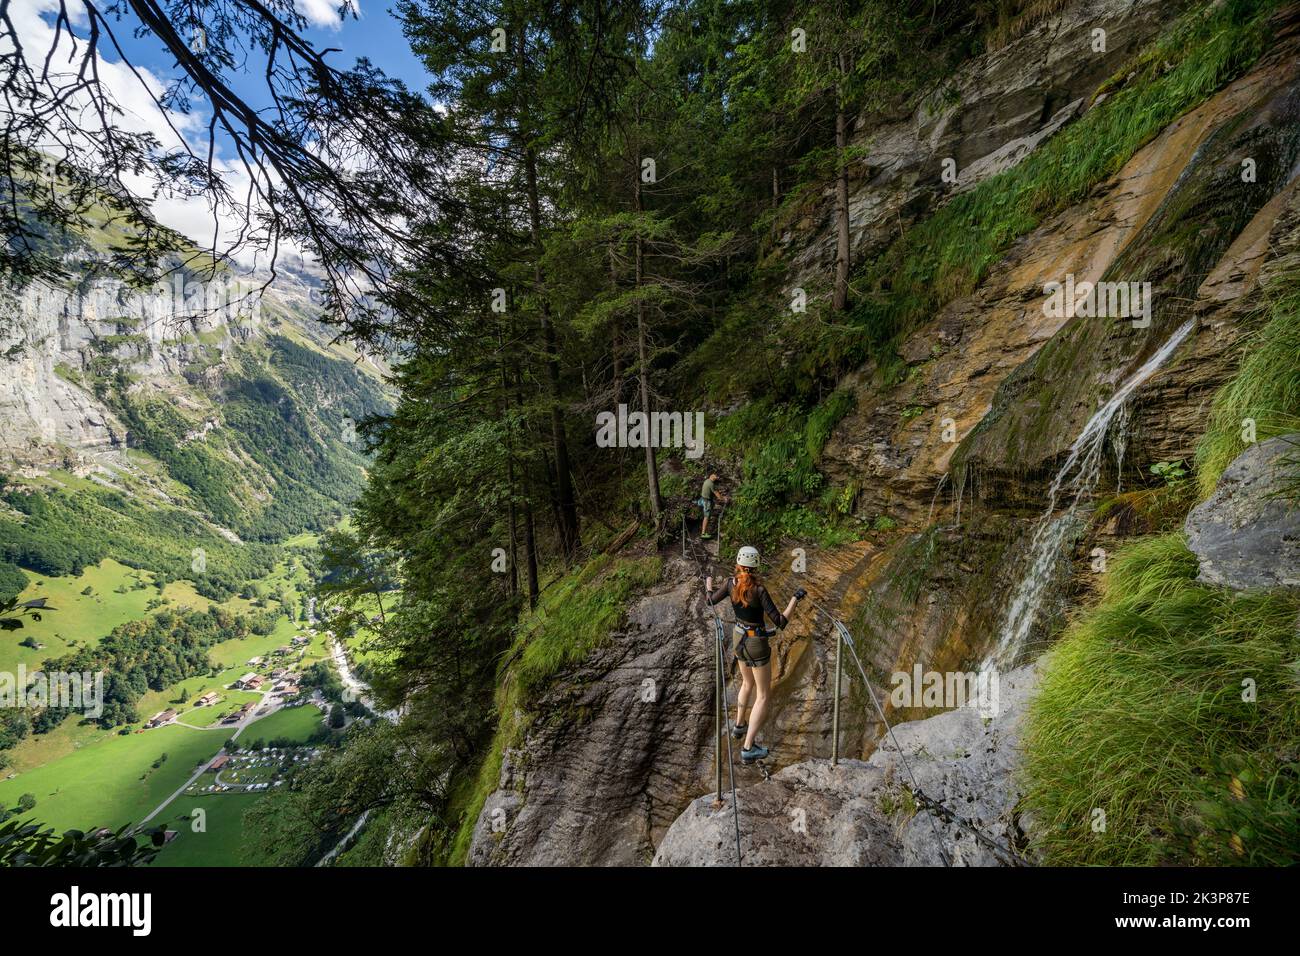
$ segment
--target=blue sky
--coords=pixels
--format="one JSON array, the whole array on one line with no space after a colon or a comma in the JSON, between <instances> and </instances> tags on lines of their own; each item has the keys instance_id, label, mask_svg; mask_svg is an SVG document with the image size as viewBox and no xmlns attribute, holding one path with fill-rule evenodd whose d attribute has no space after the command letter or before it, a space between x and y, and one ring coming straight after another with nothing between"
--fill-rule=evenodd
<instances>
[{"instance_id":1,"label":"blue sky","mask_svg":"<svg viewBox=\"0 0 1300 956\"><path fill-rule=\"evenodd\" d=\"M412 53L391 10L394 0L354 0L360 16L340 20L337 13L339 0L295 0L296 7L313 23L305 34L317 49L338 48L329 58L341 69L351 68L359 57L365 57L390 76L400 79L412 90L424 94L426 85L424 70ZM182 136L200 156L205 152L207 103L196 103L194 113L160 115L147 89L122 63L106 38L100 47L100 81L124 110L116 120L124 129L153 132L161 138L163 148L176 148ZM225 233L228 209L214 211L206 200L163 195L154 197L154 212L163 222L201 242L216 229ZM174 61L152 34L134 35L135 22L129 16L111 25L133 67L164 85L177 74ZM13 11L25 49L47 51L52 40L58 0L22 0ZM253 73L226 77L238 93L257 109L270 105L261 71L264 62L253 56ZM233 159L225 136L218 131L217 163L224 166L233 195L242 195L247 173ZM84 14L78 18L73 5L74 29L82 38L87 34Z\"/></svg>"},{"instance_id":2,"label":"blue sky","mask_svg":"<svg viewBox=\"0 0 1300 956\"><path fill-rule=\"evenodd\" d=\"M367 57L388 75L402 80L413 90L423 94L426 82L423 67L411 52L407 40L402 34L400 21L391 13L392 4L383 0L357 0L360 16L341 19L336 16L337 4L328 0L308 0L297 5L310 14L314 25L304 33L317 49L338 48L341 52L330 54L330 61L340 68L350 68L360 57ZM117 37L135 64L146 67L160 77L171 76L174 68L172 59L163 53L157 40L150 35L137 38L128 30L120 30ZM241 93L256 102L263 101L261 77L232 77ZM330 25L315 25L327 20Z\"/></svg>"}]
</instances>

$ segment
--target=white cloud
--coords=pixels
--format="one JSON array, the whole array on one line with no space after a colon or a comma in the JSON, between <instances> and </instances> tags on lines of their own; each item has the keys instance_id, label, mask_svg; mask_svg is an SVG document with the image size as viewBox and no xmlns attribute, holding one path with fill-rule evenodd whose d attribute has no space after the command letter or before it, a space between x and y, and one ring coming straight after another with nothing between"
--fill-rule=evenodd
<instances>
[{"instance_id":1,"label":"white cloud","mask_svg":"<svg viewBox=\"0 0 1300 956\"><path fill-rule=\"evenodd\" d=\"M340 29L343 21L339 14L340 0L295 0L294 7L315 26L330 28L336 30ZM359 15L360 11L360 0L353 0L351 6Z\"/></svg>"},{"instance_id":2,"label":"white cloud","mask_svg":"<svg viewBox=\"0 0 1300 956\"><path fill-rule=\"evenodd\" d=\"M165 150L173 150L186 145L198 156L207 157L207 112L201 100L189 114L160 109L154 99L161 96L169 79L137 65L133 70L119 60L113 61L98 57L98 71L102 86L123 111L114 124L127 132L153 132ZM215 210L209 199L162 195L155 199L153 208L158 220L204 246L211 246L215 235L219 246L231 241L245 219L241 208L220 208ZM29 61L39 64L54 39L54 28L41 16L58 11L58 0L32 0L10 8L15 27ZM219 140L214 155L214 165L223 175L232 197L246 197L251 179L241 163L225 155ZM314 25L340 27L337 0L296 0L297 7ZM66 31L60 38L59 56L55 58L55 68L74 69L80 58L79 54L70 62ZM98 116L88 110L81 128L88 147L100 130ZM148 179L124 176L125 185L146 195L151 189ZM236 256L247 265L254 265L255 250L246 250ZM79 32L84 35L84 9L73 16ZM109 40L101 39L101 51L114 56ZM76 106L88 109L89 101L83 96ZM114 30L130 29L123 24L115 23Z\"/></svg>"}]
</instances>

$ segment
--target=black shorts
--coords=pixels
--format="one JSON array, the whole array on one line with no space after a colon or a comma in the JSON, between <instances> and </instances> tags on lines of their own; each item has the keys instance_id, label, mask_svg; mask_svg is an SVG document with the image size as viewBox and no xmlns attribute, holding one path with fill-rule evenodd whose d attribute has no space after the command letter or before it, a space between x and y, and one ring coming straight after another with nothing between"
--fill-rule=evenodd
<instances>
[{"instance_id":1,"label":"black shorts","mask_svg":"<svg viewBox=\"0 0 1300 956\"><path fill-rule=\"evenodd\" d=\"M733 631L734 642L733 651L738 661L752 667L766 666L770 661L771 653L770 639L765 631L755 636L746 636L747 630L737 625Z\"/></svg>"}]
</instances>

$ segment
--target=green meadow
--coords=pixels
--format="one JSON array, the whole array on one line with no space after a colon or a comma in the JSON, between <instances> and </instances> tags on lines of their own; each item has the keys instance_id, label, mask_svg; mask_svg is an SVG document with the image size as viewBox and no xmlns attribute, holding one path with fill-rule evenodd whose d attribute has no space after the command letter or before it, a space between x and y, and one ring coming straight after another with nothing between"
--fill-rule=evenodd
<instances>
[{"instance_id":1,"label":"green meadow","mask_svg":"<svg viewBox=\"0 0 1300 956\"><path fill-rule=\"evenodd\" d=\"M320 711L313 705L308 704L297 707L284 708L269 716L261 719L249 726L240 737L240 743L259 740L269 741L275 739L286 738L304 742L323 725L323 718Z\"/></svg>"},{"instance_id":2,"label":"green meadow","mask_svg":"<svg viewBox=\"0 0 1300 956\"><path fill-rule=\"evenodd\" d=\"M59 829L88 829L102 826L115 827L142 819L188 779L200 761L212 757L225 739L218 733L168 725L148 732L105 735L45 765L0 782L0 805L13 810L22 794L32 794L37 800L30 818ZM164 752L168 757L157 769L152 766Z\"/></svg>"},{"instance_id":3,"label":"green meadow","mask_svg":"<svg viewBox=\"0 0 1300 956\"><path fill-rule=\"evenodd\" d=\"M112 559L106 559L76 576L55 577L37 575L25 570L30 582L20 596L23 601L44 597L54 610L43 615L41 621L25 620L23 628L8 635L0 645L0 670L15 671L20 663L29 671L39 668L44 660L68 654L74 645L94 645L116 626L149 616L148 604L160 598L151 572L132 569ZM172 582L165 586L161 597L172 610L183 607L206 608L210 602L196 593L189 582ZM28 637L45 646L39 650L25 647L20 642Z\"/></svg>"},{"instance_id":4,"label":"green meadow","mask_svg":"<svg viewBox=\"0 0 1300 956\"><path fill-rule=\"evenodd\" d=\"M260 855L245 843L242 818L245 812L265 797L264 793L251 794L227 794L179 797L172 805L177 817L190 816L190 821L179 821L174 827L178 835L161 850L153 865L167 867L259 865ZM194 813L203 810L202 832L195 832L194 827L200 818Z\"/></svg>"}]
</instances>

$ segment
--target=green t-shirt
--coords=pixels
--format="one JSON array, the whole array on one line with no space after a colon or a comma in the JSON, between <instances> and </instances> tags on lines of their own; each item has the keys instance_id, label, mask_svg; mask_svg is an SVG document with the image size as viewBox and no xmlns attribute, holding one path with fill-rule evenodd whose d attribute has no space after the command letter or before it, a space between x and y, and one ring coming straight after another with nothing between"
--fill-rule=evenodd
<instances>
[{"instance_id":1,"label":"green t-shirt","mask_svg":"<svg viewBox=\"0 0 1300 956\"><path fill-rule=\"evenodd\" d=\"M712 502L714 498L714 482L711 478L705 480L702 486L701 493L701 498Z\"/></svg>"}]
</instances>

